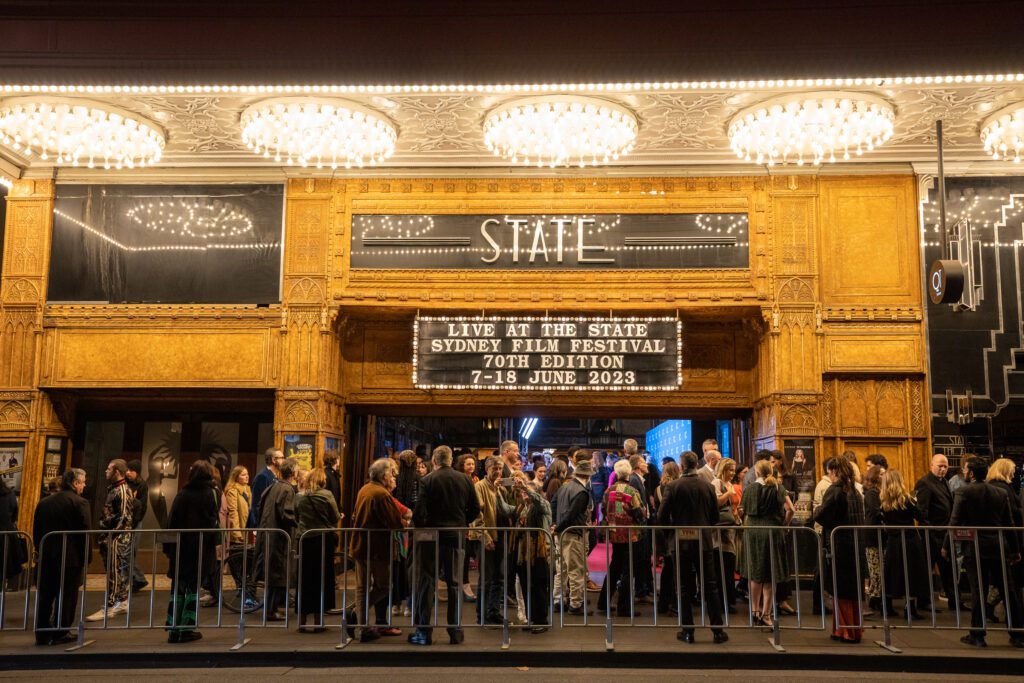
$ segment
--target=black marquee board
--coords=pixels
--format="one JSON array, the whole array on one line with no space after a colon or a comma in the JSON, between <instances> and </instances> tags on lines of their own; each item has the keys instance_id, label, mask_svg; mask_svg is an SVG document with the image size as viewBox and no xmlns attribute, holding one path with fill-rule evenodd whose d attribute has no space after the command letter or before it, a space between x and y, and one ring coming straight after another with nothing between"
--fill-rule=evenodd
<instances>
[{"instance_id":1,"label":"black marquee board","mask_svg":"<svg viewBox=\"0 0 1024 683\"><path fill-rule=\"evenodd\" d=\"M678 389L682 383L682 325L677 319L665 317L519 317L512 316L473 317L445 316L441 317L417 317L415 321L413 353L413 383L416 388L447 390L487 389L493 390L661 391Z\"/></svg>"}]
</instances>

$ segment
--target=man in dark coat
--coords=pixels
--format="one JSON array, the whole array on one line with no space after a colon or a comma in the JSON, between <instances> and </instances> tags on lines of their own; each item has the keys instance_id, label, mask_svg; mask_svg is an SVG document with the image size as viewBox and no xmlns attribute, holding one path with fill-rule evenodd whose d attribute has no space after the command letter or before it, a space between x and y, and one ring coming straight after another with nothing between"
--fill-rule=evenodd
<instances>
[{"instance_id":1,"label":"man in dark coat","mask_svg":"<svg viewBox=\"0 0 1024 683\"><path fill-rule=\"evenodd\" d=\"M680 640L692 644L694 640L692 605L692 590L703 574L704 583L701 591L715 643L725 643L729 637L722 628L722 602L717 580L719 573L714 562L714 536L710 529L700 531L683 529L677 531L679 556L674 565L682 571L677 582L680 592L682 629L677 636ZM713 527L719 522L719 510L714 490L697 473L697 455L688 451L680 458L684 474L665 488L658 516L659 524L665 526L690 527ZM676 552L675 538L667 541L671 552Z\"/></svg>"},{"instance_id":2,"label":"man in dark coat","mask_svg":"<svg viewBox=\"0 0 1024 683\"><path fill-rule=\"evenodd\" d=\"M263 494L260 504L259 529L277 529L286 533L269 532L261 539L257 539L257 548L262 546L265 550L259 563L259 577L266 579L266 599L265 612L269 621L285 621L285 615L288 578L289 548L288 540L297 524L294 507L295 485L298 463L293 457L283 461L279 466L280 477Z\"/></svg>"},{"instance_id":3,"label":"man in dark coat","mask_svg":"<svg viewBox=\"0 0 1024 683\"><path fill-rule=\"evenodd\" d=\"M216 553L218 534L214 532L178 532L172 542L164 542L164 551L168 559L168 576L173 580L166 624L168 628L168 643L184 643L200 639L202 635L197 630L198 589L201 580L212 573L217 562ZM178 493L173 502L169 519L169 529L217 529L219 525L219 493L214 482L213 464L206 460L197 460L190 469L188 484Z\"/></svg>"},{"instance_id":4,"label":"man in dark coat","mask_svg":"<svg viewBox=\"0 0 1024 683\"><path fill-rule=\"evenodd\" d=\"M43 645L67 643L76 639L67 631L74 619L83 569L88 563L87 538L86 534L68 534L66 545L61 535L53 535L43 543L44 536L54 532L72 532L87 531L91 525L89 504L81 495L86 485L86 471L76 468L66 471L62 477L60 491L41 500L36 508L33 523L33 542L39 554L37 565L39 570L36 621L36 644Z\"/></svg>"},{"instance_id":5,"label":"man in dark coat","mask_svg":"<svg viewBox=\"0 0 1024 683\"><path fill-rule=\"evenodd\" d=\"M462 577L455 574L461 572L463 559L460 550L460 538L464 536L463 532L423 532L424 538L414 533L416 554L413 575L418 578L415 594L415 617L416 631L409 636L409 642L416 645L430 645L432 641L432 622L433 600L438 578L436 566L447 585L447 629L452 645L463 642L464 637L459 620ZM480 515L480 507L471 480L462 473L451 469L452 451L448 446L437 446L432 455L435 470L421 479L418 501L413 516L414 526L421 529L466 527Z\"/></svg>"},{"instance_id":6,"label":"man in dark coat","mask_svg":"<svg viewBox=\"0 0 1024 683\"><path fill-rule=\"evenodd\" d=\"M255 476L251 485L252 501L250 508L247 528L258 528L261 520L261 502L263 494L280 478L279 468L285 459L283 452L274 448L270 448L265 451L265 461L266 467Z\"/></svg>"},{"instance_id":7,"label":"man in dark coat","mask_svg":"<svg viewBox=\"0 0 1024 683\"><path fill-rule=\"evenodd\" d=\"M929 473L920 478L915 484L915 498L926 524L930 526L948 526L953 508L953 495L945 478L948 468L948 461L945 455L935 454L932 459ZM928 533L932 562L938 566L942 586L950 609L955 609L956 605L952 565L952 555L948 532L943 530ZM923 609L930 609L932 595L928 595L929 604L917 606Z\"/></svg>"},{"instance_id":8,"label":"man in dark coat","mask_svg":"<svg viewBox=\"0 0 1024 683\"><path fill-rule=\"evenodd\" d=\"M968 527L961 548L972 591L971 628L970 634L962 637L960 642L977 647L986 647L983 616L987 597L994 586L1004 601L1009 621L1010 642L1013 647L1024 648L1024 632L1022 625L1021 605L1017 588L1013 583L1009 565L1021 561L1021 550L1017 533L989 532L979 531L978 527L1014 527L1009 498L1004 490L986 481L988 466L982 458L972 457L966 461L967 484L959 489L955 498L950 525ZM1009 589L1008 593L1003 589L1006 584Z\"/></svg>"}]
</instances>

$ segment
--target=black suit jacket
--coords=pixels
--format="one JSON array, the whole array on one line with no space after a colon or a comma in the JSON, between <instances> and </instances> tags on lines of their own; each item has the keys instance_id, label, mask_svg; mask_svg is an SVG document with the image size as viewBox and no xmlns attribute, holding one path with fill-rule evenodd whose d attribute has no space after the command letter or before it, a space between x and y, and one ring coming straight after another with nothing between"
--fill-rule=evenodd
<instances>
[{"instance_id":1,"label":"black suit jacket","mask_svg":"<svg viewBox=\"0 0 1024 683\"><path fill-rule=\"evenodd\" d=\"M450 467L442 467L423 477L420 482L419 497L414 511L413 520L416 527L425 528L450 527L466 527L480 515L480 508L472 482L464 473L458 472Z\"/></svg>"},{"instance_id":2,"label":"black suit jacket","mask_svg":"<svg viewBox=\"0 0 1024 683\"><path fill-rule=\"evenodd\" d=\"M915 487L915 495L918 506L927 525L936 526L944 526L949 525L953 507L953 495L946 481L929 472L917 481ZM944 530L931 533L932 543L941 544L949 536Z\"/></svg>"},{"instance_id":3,"label":"black suit jacket","mask_svg":"<svg viewBox=\"0 0 1024 683\"><path fill-rule=\"evenodd\" d=\"M719 510L714 490L695 471L685 474L665 487L658 513L658 521L661 526L700 526L709 527L717 525L719 520ZM710 529L702 531L704 551L712 551L713 533ZM672 548L674 544L670 542L668 547Z\"/></svg>"},{"instance_id":4,"label":"black suit jacket","mask_svg":"<svg viewBox=\"0 0 1024 683\"><path fill-rule=\"evenodd\" d=\"M972 482L957 490L950 525L968 527L1012 527L1014 522L1011 510L1011 502L1005 490L988 482ZM993 558L1002 556L998 532L978 532L978 544L982 557ZM1020 550L1016 533L1003 533L1003 547L1007 555L1018 554ZM964 553L973 556L976 545L972 542L964 542L962 546Z\"/></svg>"},{"instance_id":5,"label":"black suit jacket","mask_svg":"<svg viewBox=\"0 0 1024 683\"><path fill-rule=\"evenodd\" d=\"M88 502L73 491L65 489L41 499L35 510L33 525L33 542L37 550L42 552L40 559L49 562L60 562L61 557L62 541L59 536L51 536L41 548L42 540L48 533L66 531L84 531L90 528L90 510ZM79 569L87 565L88 559L87 555L88 541L86 534L72 534L67 536L67 553L65 563L68 569Z\"/></svg>"}]
</instances>

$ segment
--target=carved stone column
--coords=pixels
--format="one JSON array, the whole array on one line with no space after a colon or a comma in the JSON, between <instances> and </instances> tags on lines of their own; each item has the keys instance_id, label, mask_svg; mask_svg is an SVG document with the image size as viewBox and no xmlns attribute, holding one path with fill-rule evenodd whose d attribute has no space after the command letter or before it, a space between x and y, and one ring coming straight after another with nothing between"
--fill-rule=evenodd
<instances>
[{"instance_id":1,"label":"carved stone column","mask_svg":"<svg viewBox=\"0 0 1024 683\"><path fill-rule=\"evenodd\" d=\"M772 177L770 207L772 266L770 305L763 307L754 417L755 442L758 448L782 448L783 437L817 439L820 433L820 400L822 388L821 357L821 312L818 285L817 220L818 182L813 175Z\"/></svg>"},{"instance_id":2,"label":"carved stone column","mask_svg":"<svg viewBox=\"0 0 1024 683\"><path fill-rule=\"evenodd\" d=\"M42 317L46 294L51 235L54 183L48 180L17 180L9 195L0 297L0 441L25 443L25 460L22 473L19 517L21 529L31 528L32 513L39 498L42 482L43 454L46 436L67 436L72 421L73 405L55 406L47 395L38 390L38 362L41 351Z\"/></svg>"},{"instance_id":3,"label":"carved stone column","mask_svg":"<svg viewBox=\"0 0 1024 683\"><path fill-rule=\"evenodd\" d=\"M334 195L335 187L330 179L291 179L287 188L281 336L282 370L275 408L275 441L280 446L286 434L298 434L315 438L317 459L322 457L327 439L343 440L344 422L344 401L341 395L339 325L334 322L337 312L330 302L331 260L337 245Z\"/></svg>"}]
</instances>

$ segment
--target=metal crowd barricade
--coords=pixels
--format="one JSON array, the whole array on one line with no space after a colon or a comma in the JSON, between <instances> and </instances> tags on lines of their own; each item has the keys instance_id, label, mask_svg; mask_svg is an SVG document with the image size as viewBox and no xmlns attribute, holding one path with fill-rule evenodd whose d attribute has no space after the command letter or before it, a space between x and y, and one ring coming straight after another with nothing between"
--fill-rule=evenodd
<instances>
[{"instance_id":1,"label":"metal crowd barricade","mask_svg":"<svg viewBox=\"0 0 1024 683\"><path fill-rule=\"evenodd\" d=\"M469 627L501 628L503 650L511 646L510 598L518 577L529 627L550 628L553 624L552 580L554 543L550 530L536 528L471 526L395 530L352 528L307 530L299 539L298 601L300 614L315 614L315 628L339 628L340 635L339 649L346 647L353 637L355 626L377 626L387 628L394 626L393 609L403 598L395 595L396 572L407 572L409 591L407 602L411 612L411 627L415 629L447 628L453 630ZM384 624L372 614L378 603L371 603L369 591L359 592L359 573L367 574L373 557L375 544L387 543L387 595L378 602L386 606ZM478 550L478 610L475 618L467 619L463 613L462 586L468 577L463 576L464 555L471 548ZM318 560L328 555L329 538L332 533L341 537L334 563L335 575L329 578L326 571L313 572L306 567L309 552ZM533 613L535 573L543 570L547 588L544 597L548 618L539 620ZM527 562L516 572L520 550L529 559L543 538L550 553L542 568ZM334 611L340 613L339 623L328 624L325 600L332 580L341 602ZM446 582L450 617L441 618L438 580ZM318 596L319 602L312 610L305 603L307 591L304 583L312 579L319 582L318 590L310 595ZM347 553L355 535L362 535L365 551L356 558ZM489 602L488 595L500 589L500 605ZM487 533L496 537L495 550L488 550ZM366 614L366 624L352 623ZM489 607L499 611L491 615L487 615ZM493 565L500 561L500 571Z\"/></svg>"},{"instance_id":2,"label":"metal crowd barricade","mask_svg":"<svg viewBox=\"0 0 1024 683\"><path fill-rule=\"evenodd\" d=\"M291 535L279 529L244 529L245 542L232 544L229 540L231 529L137 529L119 531L103 530L52 532L41 538L38 554L37 576L41 579L48 564L45 552L52 544L61 544L55 609L57 624L50 626L40 625L40 590L37 584L34 623L34 630L41 633L77 631L77 641L68 651L79 649L93 642L86 639L86 631L161 629L176 630L210 628L238 628L238 639L231 649L236 650L250 642L245 630L250 627L287 629L292 553ZM179 577L192 569L181 566L183 541L196 548L195 575L196 585L181 586L181 579L174 579L168 592L169 604L157 600L159 557L167 545L174 547L174 576ZM284 616L279 625L268 611L266 596L270 589L270 563L265 560L272 553L283 555L284 585L274 587L284 593ZM86 566L81 569L73 596L63 589L68 571L79 571L67 567L69 538L85 537ZM151 552L148 599L135 597L131 584L136 562L136 549L145 547ZM89 548L105 544L102 592L90 588L88 566ZM196 624L185 623L185 600L180 604L177 598L185 589L196 594ZM208 588L211 595L216 594L216 609L212 618L204 619L199 599L200 588ZM125 599L117 614L112 614L111 581L127 585ZM98 593L103 599L97 606L104 614L96 620L87 619L86 603L94 603ZM66 600L75 600L77 616L65 624L62 617ZM215 553L213 571L204 575L204 559L209 559L209 553ZM169 607L166 617L154 619L154 613L165 604ZM127 547L120 558L108 549ZM225 615L225 610L238 613L237 623L230 614ZM144 604L141 614L132 606ZM139 543L135 540L148 538L148 542Z\"/></svg>"},{"instance_id":3,"label":"metal crowd barricade","mask_svg":"<svg viewBox=\"0 0 1024 683\"><path fill-rule=\"evenodd\" d=\"M1017 553L1024 551L1024 529L1013 527L970 527L938 526L853 525L837 527L831 531L830 549L846 536L852 536L854 557L860 557L861 548L871 547L877 550L880 566L881 612L883 639L875 643L896 654L902 651L892 643L892 630L897 629L961 630L970 629L1024 633L1024 608L1021 601L1021 589L1012 576L1010 550L1016 548ZM955 607L940 620L935 603L937 593L933 568L936 561L928 535L936 533L944 535L940 546L951 564L953 596L946 596ZM972 602L981 599L980 624L972 626L972 613L963 609L959 581L961 571L968 573ZM996 588L1005 607L1006 621L994 627L985 608L990 587ZM927 596L929 617L916 627L909 602L918 595ZM836 628L864 629L866 624L863 612L858 607L853 623L844 623L836 610ZM864 604L864 580L867 569L857 565L857 606ZM900 586L887 585L886 563L894 563L902 580ZM1000 565L991 583L980 587L984 593L979 595L977 581L996 564ZM894 616L890 606L893 599L904 601L904 617ZM833 597L839 589L839 573L833 560L831 567ZM998 554L983 558L982 543L996 544ZM924 567L914 567L923 549ZM920 581L927 581L927 591L918 585ZM893 557L893 544L898 548L898 555Z\"/></svg>"},{"instance_id":4,"label":"metal crowd barricade","mask_svg":"<svg viewBox=\"0 0 1024 683\"><path fill-rule=\"evenodd\" d=\"M641 560L650 565L654 579L652 587L652 618L650 623L637 623L635 570L636 544L630 533L627 540L628 563L621 583L628 591L628 600L617 599L619 603L628 602L628 625L632 627L689 629L704 628L763 628L756 619L752 599L748 599L747 615L742 619L730 618L727 592L721 579L732 581L726 574L725 553L721 550L724 533L750 531L767 532L772 593L775 597L777 587L793 581L796 606L795 623L783 623L778 612L778 601L773 598L770 642L776 650L782 652L781 635L782 630L825 630L824 613L809 619L804 615L802 598L813 595L812 580L806 575L801 579L800 545L812 544L817 560L813 569L820 570L823 555L821 537L811 529L801 526L679 526L637 525L632 526L586 526L570 527L561 533L560 541L569 533L588 535L593 529L605 535L604 565L605 571L604 592L605 614L603 622L591 621L587 590L583 591L582 622L571 622L566 617L567 587L567 568L564 556L560 557L561 593L560 623L562 627L601 625L605 628L606 649L613 650L615 620L612 616L612 595L616 590L608 579L613 559L613 545L607 537L610 530L648 532L670 536L666 557L674 558L669 584L676 595L667 607L675 609L675 619L659 617L659 587L657 579L657 544L651 543L652 555ZM688 550L682 545L696 543L698 555L694 596L700 594L700 618L690 625L683 621L684 608L692 614L692 606L683 604L682 562ZM712 581L717 582L722 618L721 624L713 624L709 617L708 589ZM776 574L776 558L788 563L791 553L792 566L783 577ZM711 550L712 565L705 567L705 550ZM743 540L736 533L737 556ZM705 537L710 534L712 548L706 548ZM666 576L663 570L661 592L664 593ZM586 549L585 566L593 549ZM584 586L589 576L588 569L583 579ZM715 576L706 576L710 570ZM781 543L775 538L782 535Z\"/></svg>"},{"instance_id":5,"label":"metal crowd barricade","mask_svg":"<svg viewBox=\"0 0 1024 683\"><path fill-rule=\"evenodd\" d=\"M26 533L19 531L1 531L0 536L0 631L9 630L23 630L27 628L31 587L30 572L33 549L32 539ZM16 608L19 602L21 615L19 625L9 626L7 621L12 603ZM14 572L8 578L8 571L20 566L20 571ZM23 593L21 597L14 597L19 593ZM24 558L20 557L24 551Z\"/></svg>"}]
</instances>

